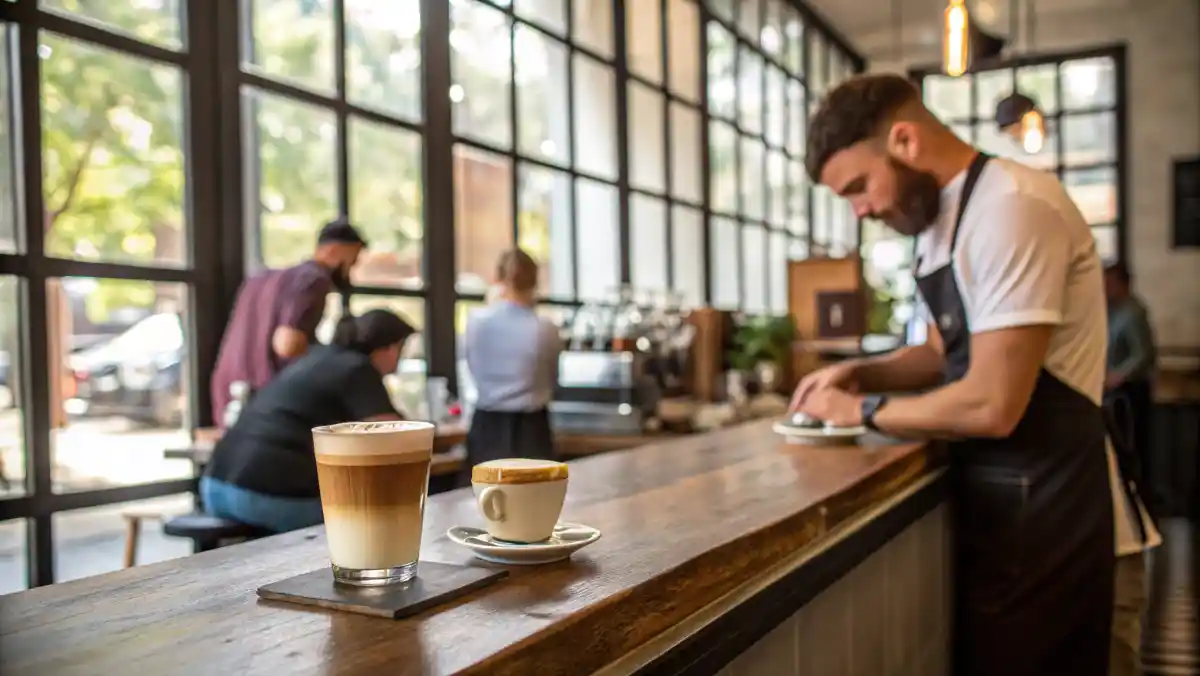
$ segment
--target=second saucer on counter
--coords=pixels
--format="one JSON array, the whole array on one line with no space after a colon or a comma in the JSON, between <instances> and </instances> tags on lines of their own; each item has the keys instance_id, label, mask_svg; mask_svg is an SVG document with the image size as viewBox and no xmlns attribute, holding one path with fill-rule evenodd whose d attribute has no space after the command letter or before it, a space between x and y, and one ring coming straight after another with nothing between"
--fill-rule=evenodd
<instances>
[{"instance_id":1,"label":"second saucer on counter","mask_svg":"<svg viewBox=\"0 0 1200 676\"><path fill-rule=\"evenodd\" d=\"M568 558L572 553L598 540L601 536L600 530L585 525L569 523L558 523L549 539L528 544L508 542L494 538L483 529L466 526L456 526L449 529L446 534L452 541L469 549L477 557L489 562L512 565L529 565L549 563Z\"/></svg>"}]
</instances>

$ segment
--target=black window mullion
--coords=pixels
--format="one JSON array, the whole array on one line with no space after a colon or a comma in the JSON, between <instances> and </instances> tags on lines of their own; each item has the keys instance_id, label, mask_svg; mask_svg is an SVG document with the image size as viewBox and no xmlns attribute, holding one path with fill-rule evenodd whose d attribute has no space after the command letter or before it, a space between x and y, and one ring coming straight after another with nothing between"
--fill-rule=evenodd
<instances>
[{"instance_id":1,"label":"black window mullion","mask_svg":"<svg viewBox=\"0 0 1200 676\"><path fill-rule=\"evenodd\" d=\"M660 0L660 60L662 76L663 101L661 125L663 137L664 184L665 210L664 219L666 285L668 289L676 287L673 250L674 246L673 230L675 197L672 184L673 174L672 136L670 120L675 100L671 96L672 79L670 75L669 22L669 0Z\"/></svg>"},{"instance_id":2,"label":"black window mullion","mask_svg":"<svg viewBox=\"0 0 1200 676\"><path fill-rule=\"evenodd\" d=\"M712 19L707 3L697 2L700 22L699 49L700 90L699 95L700 110L701 160L701 247L702 251L701 262L703 275L702 286L702 304L712 307L715 294L715 284L712 261L713 248L711 243L712 229L712 211L710 126L712 121L708 91L708 28Z\"/></svg>"},{"instance_id":3,"label":"black window mullion","mask_svg":"<svg viewBox=\"0 0 1200 676\"><path fill-rule=\"evenodd\" d=\"M345 0L333 0L332 11L334 27L334 66L337 98L336 113L336 133L335 148L338 168L337 177L337 196L339 212L345 218L350 218L351 210L349 180L349 163L348 112L345 104L347 97L346 70L346 26ZM350 293L342 290L341 295L343 313L350 316Z\"/></svg>"},{"instance_id":4,"label":"black window mullion","mask_svg":"<svg viewBox=\"0 0 1200 676\"><path fill-rule=\"evenodd\" d=\"M630 259L630 171L628 144L629 139L628 90L629 75L626 27L626 0L615 0L613 10L613 30L615 41L615 73L617 125L616 141L617 147L617 183L619 206L618 210L619 226L618 230L619 270L619 283L625 285L631 282Z\"/></svg>"},{"instance_id":5,"label":"black window mullion","mask_svg":"<svg viewBox=\"0 0 1200 676\"><path fill-rule=\"evenodd\" d=\"M517 150L519 146L518 99L518 91L516 82L517 64L515 46L517 23L510 15L508 22L509 26L508 54L510 67L509 72L510 80L508 84L509 90L508 110L510 126L510 139L511 143L509 154L511 173L509 184L510 196L510 217L512 242L514 246L519 245L520 239L519 219L520 209L518 204L521 167ZM510 6L507 10L510 14L513 10Z\"/></svg>"},{"instance_id":6,"label":"black window mullion","mask_svg":"<svg viewBox=\"0 0 1200 676\"><path fill-rule=\"evenodd\" d=\"M570 217L569 230L571 237L570 255L571 259L571 297L578 302L580 276L578 200L579 200L579 179L576 173L577 167L575 100L575 86L574 1L566 0L565 15L568 43L566 83L567 87L567 142L568 148L567 163L570 174Z\"/></svg>"}]
</instances>

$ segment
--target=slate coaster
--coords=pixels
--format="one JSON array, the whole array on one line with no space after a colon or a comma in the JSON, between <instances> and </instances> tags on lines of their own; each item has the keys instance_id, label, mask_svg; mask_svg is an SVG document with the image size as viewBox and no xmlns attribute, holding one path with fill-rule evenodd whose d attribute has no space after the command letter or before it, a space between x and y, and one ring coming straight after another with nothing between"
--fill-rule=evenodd
<instances>
[{"instance_id":1,"label":"slate coaster","mask_svg":"<svg viewBox=\"0 0 1200 676\"><path fill-rule=\"evenodd\" d=\"M508 571L422 561L418 565L418 575L407 584L381 587L360 587L334 583L331 568L327 567L260 587L256 592L260 598L394 619L412 616L438 604L454 599L491 584L508 575Z\"/></svg>"}]
</instances>

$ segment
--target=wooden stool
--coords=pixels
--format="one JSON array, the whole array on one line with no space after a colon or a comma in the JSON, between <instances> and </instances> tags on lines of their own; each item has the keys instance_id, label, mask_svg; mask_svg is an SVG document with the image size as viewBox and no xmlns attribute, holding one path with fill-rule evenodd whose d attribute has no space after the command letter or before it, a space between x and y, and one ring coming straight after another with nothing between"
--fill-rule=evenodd
<instances>
[{"instance_id":1,"label":"wooden stool","mask_svg":"<svg viewBox=\"0 0 1200 676\"><path fill-rule=\"evenodd\" d=\"M126 532L124 554L124 568L129 568L136 565L136 555L142 520L164 520L163 513L130 511L122 514L126 527Z\"/></svg>"}]
</instances>

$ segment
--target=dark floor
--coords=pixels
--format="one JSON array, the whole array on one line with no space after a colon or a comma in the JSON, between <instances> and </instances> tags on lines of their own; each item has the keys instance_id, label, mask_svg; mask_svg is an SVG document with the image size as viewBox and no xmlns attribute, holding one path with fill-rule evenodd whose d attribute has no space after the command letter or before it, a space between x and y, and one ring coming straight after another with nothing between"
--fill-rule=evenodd
<instances>
[{"instance_id":1,"label":"dark floor","mask_svg":"<svg viewBox=\"0 0 1200 676\"><path fill-rule=\"evenodd\" d=\"M1142 658L1144 673L1148 676L1200 675L1200 633L1197 620L1197 581L1200 576L1200 560L1195 556L1199 534L1194 521L1178 518L1164 520L1160 525L1164 539L1163 546L1152 554L1150 578L1150 599L1143 635Z\"/></svg>"}]
</instances>

